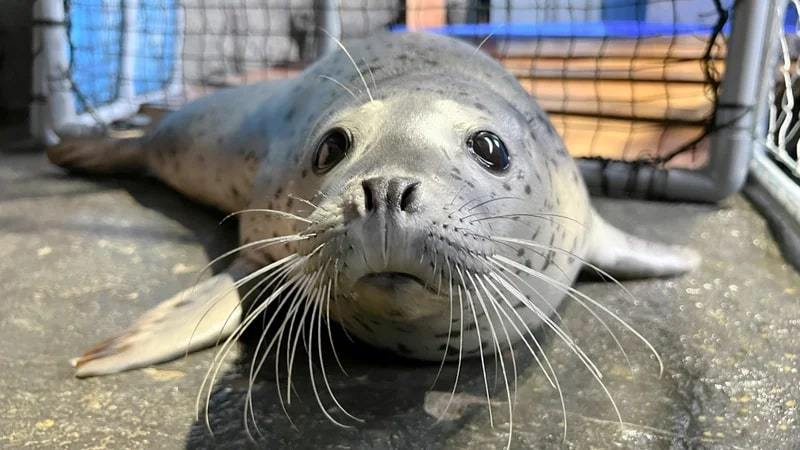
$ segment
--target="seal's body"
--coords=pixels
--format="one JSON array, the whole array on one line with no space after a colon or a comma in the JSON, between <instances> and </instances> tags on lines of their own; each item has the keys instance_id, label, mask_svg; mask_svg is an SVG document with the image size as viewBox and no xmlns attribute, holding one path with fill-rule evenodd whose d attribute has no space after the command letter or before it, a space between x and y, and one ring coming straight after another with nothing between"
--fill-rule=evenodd
<instances>
[{"instance_id":1,"label":"seal's body","mask_svg":"<svg viewBox=\"0 0 800 450\"><path fill-rule=\"evenodd\" d=\"M584 263L621 276L672 275L690 270L699 261L693 251L651 243L629 236L606 224L593 210L578 170L543 111L501 65L464 43L444 37L411 33L382 35L354 43L323 58L294 79L223 90L189 104L166 117L145 136L124 141L66 141L48 152L51 160L65 167L104 172L147 169L182 193L231 213L240 213L242 248L232 268L161 304L120 335L105 342L75 361L81 376L109 373L175 358L190 349L212 345L221 336L235 337L272 303L292 317L311 319L307 342L316 342L330 317L364 341L408 357L431 360L493 353L542 325L557 330L550 317L563 298L575 295L570 286ZM249 311L233 288L249 281L260 283L249 292L262 295Z\"/></svg>"}]
</instances>

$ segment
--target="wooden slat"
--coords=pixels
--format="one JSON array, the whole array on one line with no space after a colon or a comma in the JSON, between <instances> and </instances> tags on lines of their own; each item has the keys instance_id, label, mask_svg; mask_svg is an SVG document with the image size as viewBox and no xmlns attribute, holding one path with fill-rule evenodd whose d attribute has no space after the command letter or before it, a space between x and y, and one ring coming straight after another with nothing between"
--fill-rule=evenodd
<instances>
[{"instance_id":1,"label":"wooden slat","mask_svg":"<svg viewBox=\"0 0 800 450\"><path fill-rule=\"evenodd\" d=\"M514 75L520 77L594 79L609 79L652 80L682 82L696 82L701 83L706 81L705 68L702 60L692 60L668 61L653 59L611 57L600 59L589 59L512 57L500 58L500 62ZM724 70L724 62L718 61L714 63L716 70Z\"/></svg>"},{"instance_id":2,"label":"wooden slat","mask_svg":"<svg viewBox=\"0 0 800 450\"><path fill-rule=\"evenodd\" d=\"M678 36L674 37L653 37L637 39L601 39L573 38L523 39L505 40L501 38L491 39L482 47L489 53L498 58L513 57L520 57L587 58L600 58L613 57L663 60L667 58L698 60L703 58L708 36ZM713 54L719 58L724 57L724 49L719 39L720 46Z\"/></svg>"},{"instance_id":3,"label":"wooden slat","mask_svg":"<svg viewBox=\"0 0 800 450\"><path fill-rule=\"evenodd\" d=\"M630 161L663 157L701 136L704 131L702 126L664 126L663 124L625 120L604 119L556 114L550 114L551 121L564 140L566 147L574 157L600 157L609 159ZM672 161L669 167L697 168L706 163L709 144L707 137L697 145L695 150L689 151Z\"/></svg>"},{"instance_id":4,"label":"wooden slat","mask_svg":"<svg viewBox=\"0 0 800 450\"><path fill-rule=\"evenodd\" d=\"M446 18L447 9L445 4L445 0L406 0L406 25L409 30L418 30L426 28L437 28L446 24L447 16Z\"/></svg>"},{"instance_id":5,"label":"wooden slat","mask_svg":"<svg viewBox=\"0 0 800 450\"><path fill-rule=\"evenodd\" d=\"M700 83L665 83L661 82L594 80L520 79L522 86L532 94L546 111L567 114L573 114L623 117L658 120L702 121L711 114L714 105L711 98L707 93L707 86Z\"/></svg>"}]
</instances>

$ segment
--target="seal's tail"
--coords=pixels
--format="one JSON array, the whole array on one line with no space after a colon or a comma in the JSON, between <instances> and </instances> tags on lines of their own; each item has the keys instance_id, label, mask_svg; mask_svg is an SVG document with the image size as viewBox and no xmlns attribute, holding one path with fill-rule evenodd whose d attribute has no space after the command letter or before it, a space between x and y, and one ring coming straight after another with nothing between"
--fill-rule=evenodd
<instances>
[{"instance_id":1,"label":"seal's tail","mask_svg":"<svg viewBox=\"0 0 800 450\"><path fill-rule=\"evenodd\" d=\"M61 142L47 149L47 157L52 163L73 171L97 174L138 173L144 172L147 168L147 160L141 135L127 136L115 136L101 135L92 136L62 137Z\"/></svg>"}]
</instances>

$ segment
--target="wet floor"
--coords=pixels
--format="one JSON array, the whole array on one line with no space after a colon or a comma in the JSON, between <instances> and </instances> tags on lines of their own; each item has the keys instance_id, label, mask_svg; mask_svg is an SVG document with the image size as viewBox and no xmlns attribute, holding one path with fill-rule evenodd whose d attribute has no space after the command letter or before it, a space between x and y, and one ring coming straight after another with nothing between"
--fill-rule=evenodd
<instances>
[{"instance_id":1,"label":"wet floor","mask_svg":"<svg viewBox=\"0 0 800 450\"><path fill-rule=\"evenodd\" d=\"M448 363L433 386L439 365L404 361L352 343L341 335L337 341L348 376L332 366L327 374L339 403L364 423L349 420L323 395L327 413L353 427L344 429L331 423L317 406L306 363L295 372L287 420L278 395L272 367L256 380L251 393L257 428L250 426L255 443L247 435L242 414L255 335L238 346L212 390L208 419L214 436L195 415L195 398L214 352L205 351L159 367L88 380L73 379L67 358L124 326L160 300L194 283L197 268L235 243L235 226L218 227L219 214L195 205L150 180L108 180L69 177L49 166L39 152L0 152L0 369L0 447L137 448L197 448L259 446L271 448L498 448L506 444L510 418L504 380L492 357L487 359L488 388L492 392L491 425L479 359L463 365L455 398L449 399L457 365ZM797 404L800 400L800 276L783 261L761 217L739 196L716 206L597 200L598 208L611 222L646 237L691 245L703 253L704 261L698 272L676 279L631 281L624 284L637 300L632 301L619 287L598 281L582 281L579 288L639 330L660 354L665 368L660 377L658 361L640 340L601 314L627 353L623 354L601 322L577 302L568 302L560 309L561 323L602 372L602 386L566 345L547 333L540 334L543 353L557 374L566 410L566 436L560 397L532 356L520 351L516 354L517 376L509 380L513 403L512 448L796 448L800 443ZM445 417L436 419L450 400ZM317 373L316 386L325 393Z\"/></svg>"}]
</instances>

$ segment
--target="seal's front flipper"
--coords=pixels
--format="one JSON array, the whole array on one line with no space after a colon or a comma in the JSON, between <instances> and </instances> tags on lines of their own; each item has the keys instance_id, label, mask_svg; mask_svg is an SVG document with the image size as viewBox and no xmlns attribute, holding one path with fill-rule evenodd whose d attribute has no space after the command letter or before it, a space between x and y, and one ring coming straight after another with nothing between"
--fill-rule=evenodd
<instances>
[{"instance_id":1,"label":"seal's front flipper","mask_svg":"<svg viewBox=\"0 0 800 450\"><path fill-rule=\"evenodd\" d=\"M693 270L699 265L701 258L697 252L689 248L676 245L670 245L648 241L625 233L609 224L593 211L592 225L587 256L587 261L617 278L628 278L661 277L679 275Z\"/></svg>"},{"instance_id":2,"label":"seal's front flipper","mask_svg":"<svg viewBox=\"0 0 800 450\"><path fill-rule=\"evenodd\" d=\"M76 377L83 377L104 375L164 362L178 358L189 352L210 346L230 335L241 321L242 311L238 290L235 285L237 271L229 271L217 275L177 294L146 313L127 329L120 334L102 342L71 362L76 369Z\"/></svg>"}]
</instances>

